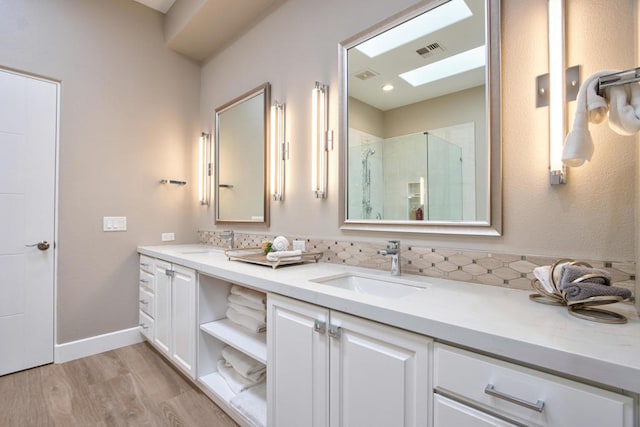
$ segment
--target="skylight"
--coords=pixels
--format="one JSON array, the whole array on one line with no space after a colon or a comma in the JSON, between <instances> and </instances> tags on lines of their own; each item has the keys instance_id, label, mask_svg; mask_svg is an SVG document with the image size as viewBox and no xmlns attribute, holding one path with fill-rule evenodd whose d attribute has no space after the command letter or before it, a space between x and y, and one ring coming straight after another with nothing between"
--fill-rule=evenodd
<instances>
[{"instance_id":1,"label":"skylight","mask_svg":"<svg viewBox=\"0 0 640 427\"><path fill-rule=\"evenodd\" d=\"M464 0L453 0L413 19L391 29L354 47L359 50L367 56L372 58L409 42L439 30L473 15Z\"/></svg>"},{"instance_id":2,"label":"skylight","mask_svg":"<svg viewBox=\"0 0 640 427\"><path fill-rule=\"evenodd\" d=\"M478 47L444 59L415 69L398 75L410 84L415 87L478 68L482 67L486 65L486 46L484 45Z\"/></svg>"}]
</instances>

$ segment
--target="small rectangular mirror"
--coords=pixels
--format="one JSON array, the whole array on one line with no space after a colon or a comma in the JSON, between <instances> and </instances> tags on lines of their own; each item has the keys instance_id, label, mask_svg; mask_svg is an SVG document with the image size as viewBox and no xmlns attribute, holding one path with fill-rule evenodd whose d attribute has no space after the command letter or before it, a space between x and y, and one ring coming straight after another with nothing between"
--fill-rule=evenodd
<instances>
[{"instance_id":1,"label":"small rectangular mirror","mask_svg":"<svg viewBox=\"0 0 640 427\"><path fill-rule=\"evenodd\" d=\"M217 109L215 113L215 182L216 222L269 223L269 201L267 184L268 162L268 147L269 123L268 116L270 101L270 83L265 83Z\"/></svg>"}]
</instances>

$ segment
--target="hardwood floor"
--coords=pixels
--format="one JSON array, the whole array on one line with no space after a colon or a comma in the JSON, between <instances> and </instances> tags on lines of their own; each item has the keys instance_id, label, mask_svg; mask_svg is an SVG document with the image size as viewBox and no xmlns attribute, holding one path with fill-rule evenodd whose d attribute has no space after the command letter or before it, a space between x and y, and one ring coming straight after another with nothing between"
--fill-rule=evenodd
<instances>
[{"instance_id":1,"label":"hardwood floor","mask_svg":"<svg viewBox=\"0 0 640 427\"><path fill-rule=\"evenodd\" d=\"M174 426L189 427L194 426L229 427L238 425L190 382L180 374L149 345L145 342L62 364L44 366L0 377L0 427L89 426Z\"/></svg>"}]
</instances>

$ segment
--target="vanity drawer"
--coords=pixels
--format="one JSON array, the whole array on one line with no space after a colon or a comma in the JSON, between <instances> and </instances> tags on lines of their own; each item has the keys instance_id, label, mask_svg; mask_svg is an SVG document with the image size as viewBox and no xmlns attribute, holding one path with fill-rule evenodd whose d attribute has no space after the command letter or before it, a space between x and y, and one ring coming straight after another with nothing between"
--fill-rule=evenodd
<instances>
[{"instance_id":1,"label":"vanity drawer","mask_svg":"<svg viewBox=\"0 0 640 427\"><path fill-rule=\"evenodd\" d=\"M139 261L140 269L141 270L153 274L153 267L154 259L144 255L140 255Z\"/></svg>"},{"instance_id":2,"label":"vanity drawer","mask_svg":"<svg viewBox=\"0 0 640 427\"><path fill-rule=\"evenodd\" d=\"M140 287L139 296L139 309L147 314L152 317L154 317L154 294L150 292L143 287Z\"/></svg>"},{"instance_id":3,"label":"vanity drawer","mask_svg":"<svg viewBox=\"0 0 640 427\"><path fill-rule=\"evenodd\" d=\"M154 322L153 318L152 318L142 311L139 311L139 323L140 331L145 338L151 342L153 342L154 332Z\"/></svg>"},{"instance_id":4,"label":"vanity drawer","mask_svg":"<svg viewBox=\"0 0 640 427\"><path fill-rule=\"evenodd\" d=\"M140 271L139 278L140 287L143 288L147 289L150 293L155 293L154 284L154 275L141 269Z\"/></svg>"},{"instance_id":5,"label":"vanity drawer","mask_svg":"<svg viewBox=\"0 0 640 427\"><path fill-rule=\"evenodd\" d=\"M489 357L437 343L435 350L434 365L434 387L437 392L488 410L518 422L530 425L566 427L577 426L616 426L633 427L634 402L631 397L601 389Z\"/></svg>"}]
</instances>

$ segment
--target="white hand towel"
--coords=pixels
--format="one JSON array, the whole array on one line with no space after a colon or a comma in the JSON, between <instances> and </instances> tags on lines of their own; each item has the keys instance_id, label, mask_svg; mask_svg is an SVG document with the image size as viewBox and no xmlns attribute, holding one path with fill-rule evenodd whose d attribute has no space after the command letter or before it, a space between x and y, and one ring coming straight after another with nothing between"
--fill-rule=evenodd
<instances>
[{"instance_id":1,"label":"white hand towel","mask_svg":"<svg viewBox=\"0 0 640 427\"><path fill-rule=\"evenodd\" d=\"M274 239L274 240L272 244L272 248L276 251L285 251L289 248L289 243L288 239L283 236L279 236Z\"/></svg>"},{"instance_id":2,"label":"white hand towel","mask_svg":"<svg viewBox=\"0 0 640 427\"><path fill-rule=\"evenodd\" d=\"M607 101L604 97L598 94L598 80L600 79L596 78L591 80L587 88L587 103L588 119L590 123L599 124L603 122L607 115L609 109Z\"/></svg>"},{"instance_id":3,"label":"white hand towel","mask_svg":"<svg viewBox=\"0 0 640 427\"><path fill-rule=\"evenodd\" d=\"M639 89L637 83L618 86L613 86L606 89L606 93L609 99L610 104L609 123L610 128L619 134L627 136L632 135L640 131L640 119L636 114L636 110L631 103L632 96L636 99L633 101L637 104L639 101Z\"/></svg>"},{"instance_id":4,"label":"white hand towel","mask_svg":"<svg viewBox=\"0 0 640 427\"><path fill-rule=\"evenodd\" d=\"M235 396L230 400L230 404L254 423L257 427L265 427L267 423L266 387L266 383L262 383L243 392Z\"/></svg>"},{"instance_id":5,"label":"white hand towel","mask_svg":"<svg viewBox=\"0 0 640 427\"><path fill-rule=\"evenodd\" d=\"M221 358L217 363L218 372L222 377L233 392L237 394L254 386L259 383L243 377L238 373L234 369Z\"/></svg>"},{"instance_id":6,"label":"white hand towel","mask_svg":"<svg viewBox=\"0 0 640 427\"><path fill-rule=\"evenodd\" d=\"M230 346L225 346L222 351L222 355L228 364L232 366L235 371L243 377L257 383L263 379L266 374L266 366L236 349Z\"/></svg>"},{"instance_id":7,"label":"white hand towel","mask_svg":"<svg viewBox=\"0 0 640 427\"><path fill-rule=\"evenodd\" d=\"M533 274L540 282L543 286L546 291L550 293L555 293L555 290L551 282L550 274L551 266L546 265L544 266L540 266L533 269Z\"/></svg>"},{"instance_id":8,"label":"white hand towel","mask_svg":"<svg viewBox=\"0 0 640 427\"><path fill-rule=\"evenodd\" d=\"M237 285L232 285L230 292L232 294L239 295L244 297L249 300L259 303L266 303L266 295L265 293L248 288Z\"/></svg>"},{"instance_id":9,"label":"white hand towel","mask_svg":"<svg viewBox=\"0 0 640 427\"><path fill-rule=\"evenodd\" d=\"M285 261L297 260L301 260L301 250L293 250L290 251L269 252L266 257L268 261L276 261L281 260Z\"/></svg>"},{"instance_id":10,"label":"white hand towel","mask_svg":"<svg viewBox=\"0 0 640 427\"><path fill-rule=\"evenodd\" d=\"M235 323L248 329L253 332L259 333L260 332L264 332L266 329L266 323L262 321L259 321L251 317L241 314L233 308L227 308L226 313L227 318Z\"/></svg>"},{"instance_id":11,"label":"white hand towel","mask_svg":"<svg viewBox=\"0 0 640 427\"><path fill-rule=\"evenodd\" d=\"M228 297L228 301L235 304L240 305L257 310L266 311L266 304L263 302L257 302L253 300L248 299L243 296L234 294L230 294Z\"/></svg>"},{"instance_id":12,"label":"white hand towel","mask_svg":"<svg viewBox=\"0 0 640 427\"><path fill-rule=\"evenodd\" d=\"M264 322L266 319L266 310L261 310L255 309L238 304L229 301L228 307L235 309L239 313L254 318L255 320Z\"/></svg>"}]
</instances>

